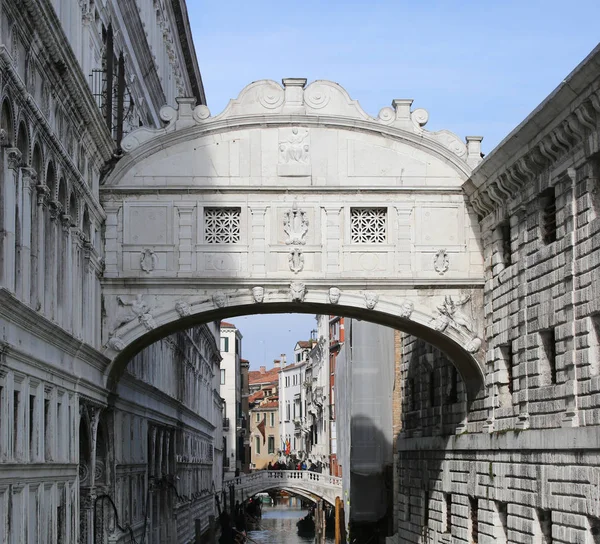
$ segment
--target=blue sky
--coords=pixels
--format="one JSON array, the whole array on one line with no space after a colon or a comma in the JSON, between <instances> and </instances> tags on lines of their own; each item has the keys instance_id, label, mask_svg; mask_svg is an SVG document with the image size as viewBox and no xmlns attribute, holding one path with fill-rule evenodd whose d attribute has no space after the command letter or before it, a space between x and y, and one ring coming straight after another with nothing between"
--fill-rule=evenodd
<instances>
[{"instance_id":1,"label":"blue sky","mask_svg":"<svg viewBox=\"0 0 600 544\"><path fill-rule=\"evenodd\" d=\"M294 2L272 1L210 1L188 0L188 10L209 107L215 115L250 82L262 79L280 80L285 77L305 77L309 80L328 79L338 82L373 116L395 98L413 98L413 108L423 107L429 111L428 130L448 129L460 135L483 135L483 151L488 153L542 101L599 42L600 2L589 0L570 2L553 0L405 1L304 0ZM291 353L295 340L307 338L315 324L314 317L257 316L232 320L244 333L244 354L254 367L260 365L266 351L257 334L266 334L270 340L266 358L269 362L283 352Z\"/></svg>"}]
</instances>

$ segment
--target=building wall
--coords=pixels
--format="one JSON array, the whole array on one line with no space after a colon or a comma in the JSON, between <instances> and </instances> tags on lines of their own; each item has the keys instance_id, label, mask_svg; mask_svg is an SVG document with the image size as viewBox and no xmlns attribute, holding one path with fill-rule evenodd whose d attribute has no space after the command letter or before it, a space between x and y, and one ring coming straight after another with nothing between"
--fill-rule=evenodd
<instances>
[{"instance_id":1,"label":"building wall","mask_svg":"<svg viewBox=\"0 0 600 544\"><path fill-rule=\"evenodd\" d=\"M278 402L272 401L262 405L258 405L250 410L250 443L252 468L258 470L266 468L269 463L274 463L279 460L281 452L278 441L280 432L279 431ZM259 426L264 430L261 432Z\"/></svg>"},{"instance_id":2,"label":"building wall","mask_svg":"<svg viewBox=\"0 0 600 544\"><path fill-rule=\"evenodd\" d=\"M486 390L467 404L460 379L457 384L449 361L438 351L413 338L403 338L402 432L398 441L399 498L398 535L401 542L596 542L600 529L598 462L598 389L600 290L600 208L598 199L600 142L600 78L597 70L600 48L596 50L480 165L464 188L480 219L485 262Z\"/></svg>"},{"instance_id":3,"label":"building wall","mask_svg":"<svg viewBox=\"0 0 600 544\"><path fill-rule=\"evenodd\" d=\"M225 478L234 477L237 470L242 471L241 460L238 450L238 438L241 434L241 426L238 430L238 425L242 420L241 404L242 400L241 389L241 347L242 335L235 327L221 322L221 380L220 393L225 403L225 410L224 417L229 426L224 431L224 436L226 440L226 446L224 455Z\"/></svg>"},{"instance_id":4,"label":"building wall","mask_svg":"<svg viewBox=\"0 0 600 544\"><path fill-rule=\"evenodd\" d=\"M0 542L65 543L93 542L95 532L110 531L114 542L130 539L118 531L106 496L92 502L92 496L108 495L118 504L119 523L126 518L139 538L148 514L150 529L158 523L163 506L151 512L144 509L149 479L147 437L154 432L174 460L179 428L211 444L219 430L211 420L218 399L210 391L204 402L197 391L175 393L178 383L165 345L155 348L138 377L126 372L117 394L104 388L107 358L101 352L102 301L100 280L105 264L103 230L106 226L106 245L111 246L111 225L104 225L106 215L98 200L101 179L110 168L119 144L116 107L106 116L106 96L97 85L107 71L108 37L112 34L114 73L119 73L119 58L123 56L122 74L125 79L123 133L142 125L160 127L159 109L177 94L189 96L202 87L197 65L188 70L182 56L191 44L180 42L180 25L186 25L185 3L158 2L149 12L145 30L135 2L5 0L0 3L0 257L0 327L3 333L0 345ZM200 495L175 507L169 502L173 536L181 524L175 519L186 506L200 504ZM132 300L124 298L118 303L123 324L136 318ZM168 392L157 392L158 378L168 380ZM172 475L176 464L162 465Z\"/></svg>"},{"instance_id":5,"label":"building wall","mask_svg":"<svg viewBox=\"0 0 600 544\"><path fill-rule=\"evenodd\" d=\"M281 369L279 376L279 403L280 435L278 438L278 449L285 451L288 440L290 445L290 453L297 454L303 450L303 442L301 436L300 428L305 420L304 407L304 400L305 398L303 389L304 377L305 363L301 363L297 364L293 363Z\"/></svg>"}]
</instances>

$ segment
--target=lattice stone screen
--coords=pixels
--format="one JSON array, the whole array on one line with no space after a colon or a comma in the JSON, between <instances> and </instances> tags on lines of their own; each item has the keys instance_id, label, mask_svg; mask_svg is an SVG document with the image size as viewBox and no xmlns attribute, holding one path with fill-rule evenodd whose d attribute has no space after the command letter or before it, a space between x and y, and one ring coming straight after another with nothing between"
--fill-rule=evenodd
<instances>
[{"instance_id":1,"label":"lattice stone screen","mask_svg":"<svg viewBox=\"0 0 600 544\"><path fill-rule=\"evenodd\" d=\"M375 208L371 207L367 208L351 208L351 243L370 243L381 244L386 243L387 231L387 208L383 207L379 207Z\"/></svg>"},{"instance_id":2,"label":"lattice stone screen","mask_svg":"<svg viewBox=\"0 0 600 544\"><path fill-rule=\"evenodd\" d=\"M240 226L241 208L226 208L205 208L204 213L204 223L205 243L210 244L228 244L240 242Z\"/></svg>"}]
</instances>

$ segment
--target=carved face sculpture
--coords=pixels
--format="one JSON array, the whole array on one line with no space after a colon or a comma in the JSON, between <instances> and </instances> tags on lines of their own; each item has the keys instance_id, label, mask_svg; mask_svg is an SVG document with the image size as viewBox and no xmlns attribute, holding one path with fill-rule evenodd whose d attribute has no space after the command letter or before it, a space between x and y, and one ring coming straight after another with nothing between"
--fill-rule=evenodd
<instances>
[{"instance_id":1,"label":"carved face sculpture","mask_svg":"<svg viewBox=\"0 0 600 544\"><path fill-rule=\"evenodd\" d=\"M222 292L218 292L213 295L213 301L216 306L220 308L225 306L226 302L226 295Z\"/></svg>"},{"instance_id":2,"label":"carved face sculpture","mask_svg":"<svg viewBox=\"0 0 600 544\"><path fill-rule=\"evenodd\" d=\"M176 310L178 314L182 317L189 315L190 315L191 311L188 304L186 302L182 301L177 301L175 307Z\"/></svg>"},{"instance_id":3,"label":"carved face sculpture","mask_svg":"<svg viewBox=\"0 0 600 544\"><path fill-rule=\"evenodd\" d=\"M330 303L334 304L338 304L341 294L341 292L339 288L335 287L331 287L329 290L329 299Z\"/></svg>"},{"instance_id":4,"label":"carved face sculpture","mask_svg":"<svg viewBox=\"0 0 600 544\"><path fill-rule=\"evenodd\" d=\"M370 292L366 292L365 295L365 302L368 309L373 309L376 305L378 301L378 296L376 293Z\"/></svg>"},{"instance_id":5,"label":"carved face sculpture","mask_svg":"<svg viewBox=\"0 0 600 544\"><path fill-rule=\"evenodd\" d=\"M304 283L299 282L295 282L290 285L290 289L293 301L301 302L304 300L305 292L305 287Z\"/></svg>"},{"instance_id":6,"label":"carved face sculpture","mask_svg":"<svg viewBox=\"0 0 600 544\"><path fill-rule=\"evenodd\" d=\"M252 292L254 299L255 303L262 303L264 299L264 288L260 286L257 286L252 288Z\"/></svg>"}]
</instances>

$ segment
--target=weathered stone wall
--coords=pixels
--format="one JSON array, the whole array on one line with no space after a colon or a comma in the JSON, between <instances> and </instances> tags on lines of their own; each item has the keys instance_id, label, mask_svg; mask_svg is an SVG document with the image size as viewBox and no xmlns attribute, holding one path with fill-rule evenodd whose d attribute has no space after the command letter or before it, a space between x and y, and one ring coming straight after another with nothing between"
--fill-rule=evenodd
<instances>
[{"instance_id":1,"label":"weathered stone wall","mask_svg":"<svg viewBox=\"0 0 600 544\"><path fill-rule=\"evenodd\" d=\"M431 370L439 367L445 389L449 388L448 362L442 354L407 336L402 345L403 403L403 428L397 444L398 510L398 536L401 542L528 542L593 543L600 539L599 402L600 228L599 186L600 82L597 71L600 54L598 47L539 108L476 169L464 188L480 218L485 264L486 388L466 409L464 420L453 405L437 406L439 389Z\"/></svg>"}]
</instances>

